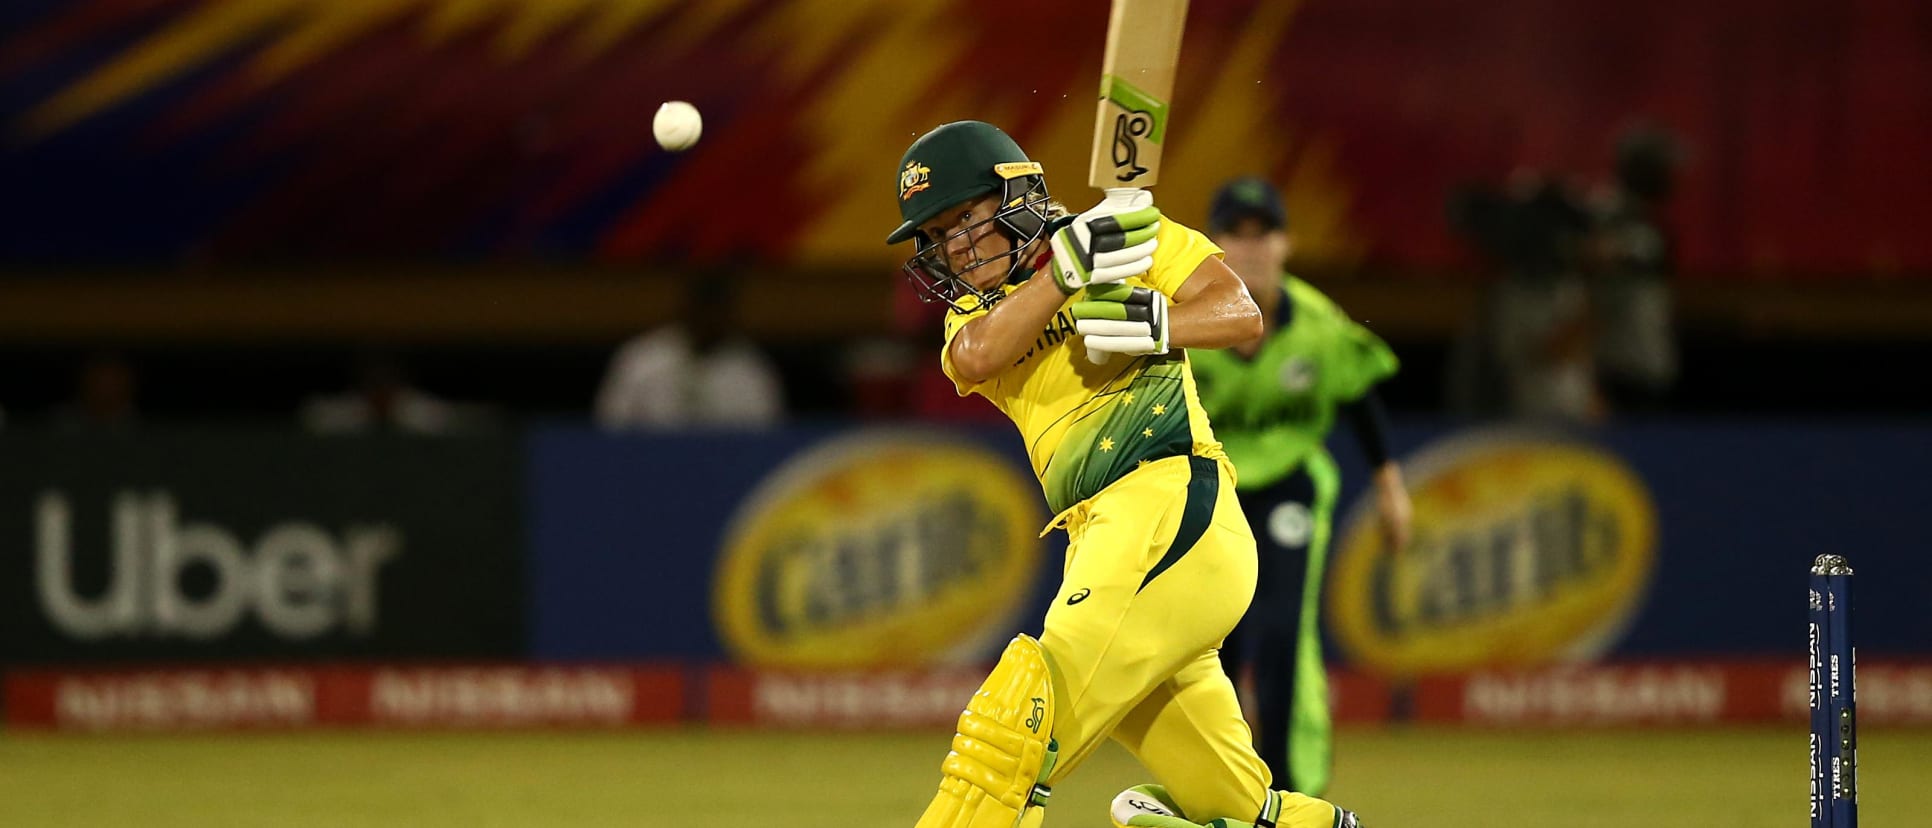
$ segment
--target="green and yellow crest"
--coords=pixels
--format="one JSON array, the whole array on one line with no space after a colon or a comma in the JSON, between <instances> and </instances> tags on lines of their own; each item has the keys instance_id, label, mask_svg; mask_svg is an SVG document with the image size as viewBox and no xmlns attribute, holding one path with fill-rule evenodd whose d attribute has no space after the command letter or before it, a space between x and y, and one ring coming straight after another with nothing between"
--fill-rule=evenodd
<instances>
[{"instance_id":1,"label":"green and yellow crest","mask_svg":"<svg viewBox=\"0 0 1932 828\"><path fill-rule=\"evenodd\" d=\"M930 187L931 169L916 161L908 161L900 177L900 197L902 201L909 199L913 195Z\"/></svg>"}]
</instances>

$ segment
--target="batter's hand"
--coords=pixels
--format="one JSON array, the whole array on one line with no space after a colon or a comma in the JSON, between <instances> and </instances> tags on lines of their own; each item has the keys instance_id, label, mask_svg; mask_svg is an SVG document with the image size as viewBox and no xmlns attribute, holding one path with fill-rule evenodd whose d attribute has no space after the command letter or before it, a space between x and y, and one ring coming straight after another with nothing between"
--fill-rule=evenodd
<instances>
[{"instance_id":1,"label":"batter's hand","mask_svg":"<svg viewBox=\"0 0 1932 828\"><path fill-rule=\"evenodd\" d=\"M1073 303L1071 307L1077 332L1082 336L1090 357L1096 362L1113 353L1133 355L1168 353L1167 296L1155 290L1121 284L1102 284L1088 289L1085 300Z\"/></svg>"},{"instance_id":2,"label":"batter's hand","mask_svg":"<svg viewBox=\"0 0 1932 828\"><path fill-rule=\"evenodd\" d=\"M1136 197L1109 197L1092 209L1059 226L1049 239L1053 254L1050 270L1053 280L1065 296L1091 285L1112 283L1143 275L1151 269L1162 214L1145 191L1127 191L1140 194Z\"/></svg>"}]
</instances>

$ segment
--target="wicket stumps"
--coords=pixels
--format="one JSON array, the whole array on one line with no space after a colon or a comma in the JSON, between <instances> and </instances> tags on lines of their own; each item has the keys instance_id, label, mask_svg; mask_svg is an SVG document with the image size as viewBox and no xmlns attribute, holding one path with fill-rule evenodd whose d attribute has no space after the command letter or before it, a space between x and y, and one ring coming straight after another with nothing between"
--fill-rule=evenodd
<instances>
[{"instance_id":1,"label":"wicket stumps","mask_svg":"<svg viewBox=\"0 0 1932 828\"><path fill-rule=\"evenodd\" d=\"M1809 596L1809 697L1811 728L1810 741L1810 808L1812 828L1857 828L1857 737L1855 717L1855 651L1852 634L1852 570L1842 555L1820 555L1811 570Z\"/></svg>"}]
</instances>

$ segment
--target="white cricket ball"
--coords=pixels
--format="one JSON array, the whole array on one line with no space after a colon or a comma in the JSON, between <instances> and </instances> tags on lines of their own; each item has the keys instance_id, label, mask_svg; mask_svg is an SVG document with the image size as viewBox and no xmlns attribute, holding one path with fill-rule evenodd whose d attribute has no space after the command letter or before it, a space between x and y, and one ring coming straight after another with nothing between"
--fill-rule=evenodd
<instances>
[{"instance_id":1,"label":"white cricket ball","mask_svg":"<svg viewBox=\"0 0 1932 828\"><path fill-rule=\"evenodd\" d=\"M690 148L698 141L702 130L702 119L696 107L686 101L671 101L662 104L657 111L653 123L654 137L665 150L680 151Z\"/></svg>"}]
</instances>

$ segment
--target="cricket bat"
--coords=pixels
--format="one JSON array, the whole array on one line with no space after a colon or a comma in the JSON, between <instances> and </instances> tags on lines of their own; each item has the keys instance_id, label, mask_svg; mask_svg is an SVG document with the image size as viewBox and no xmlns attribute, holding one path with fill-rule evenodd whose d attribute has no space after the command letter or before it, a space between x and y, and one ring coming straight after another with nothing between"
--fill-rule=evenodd
<instances>
[{"instance_id":1,"label":"cricket bat","mask_svg":"<svg viewBox=\"0 0 1932 828\"><path fill-rule=\"evenodd\" d=\"M1107 192L1106 202L1117 203L1123 211L1151 203L1151 195L1141 192L1159 180L1163 146L1168 134L1170 103L1188 2L1184 0L1112 0L1089 173L1089 185Z\"/></svg>"},{"instance_id":2,"label":"cricket bat","mask_svg":"<svg viewBox=\"0 0 1932 828\"><path fill-rule=\"evenodd\" d=\"M1163 146L1167 136L1171 94L1176 73L1188 0L1112 0L1089 171L1089 185L1106 193L1099 208L1109 213L1125 212L1152 205L1152 195L1145 191L1159 179ZM1088 351L1088 360L1103 365L1112 356L1106 352Z\"/></svg>"}]
</instances>

